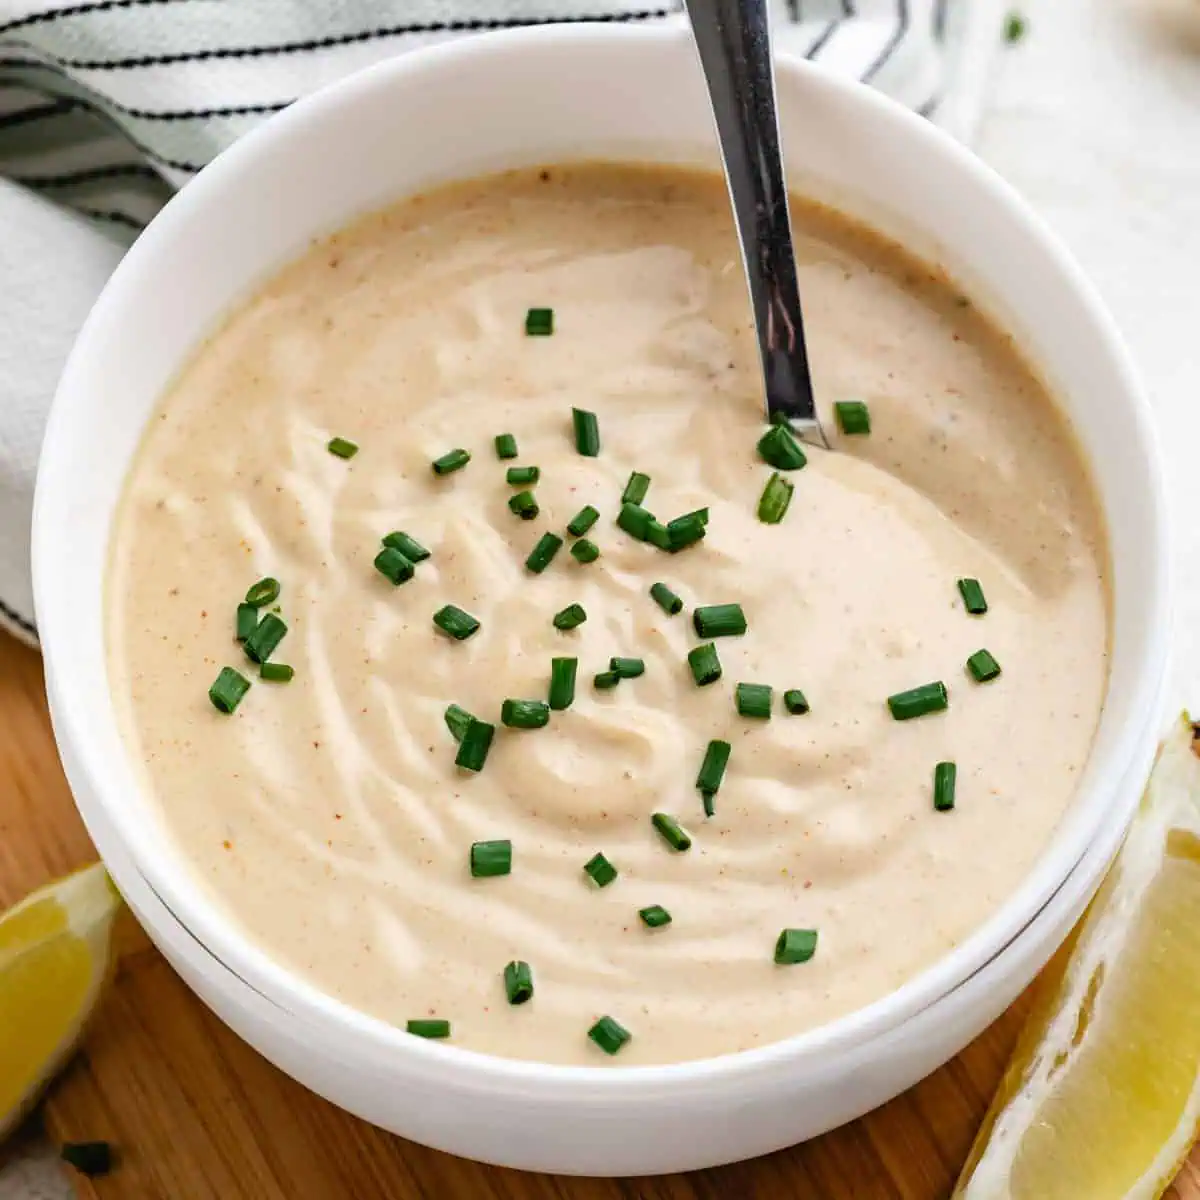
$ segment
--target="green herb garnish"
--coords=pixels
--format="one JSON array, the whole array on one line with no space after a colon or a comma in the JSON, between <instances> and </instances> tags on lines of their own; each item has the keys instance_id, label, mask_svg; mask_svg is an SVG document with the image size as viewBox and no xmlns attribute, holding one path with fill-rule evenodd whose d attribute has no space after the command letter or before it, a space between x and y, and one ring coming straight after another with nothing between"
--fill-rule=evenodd
<instances>
[{"instance_id":1,"label":"green herb garnish","mask_svg":"<svg viewBox=\"0 0 1200 1200\"><path fill-rule=\"evenodd\" d=\"M516 960L508 963L504 969L503 977L506 995L510 1005L520 1005L525 1003L534 995L534 989L531 968L527 962Z\"/></svg>"},{"instance_id":2,"label":"green herb garnish","mask_svg":"<svg viewBox=\"0 0 1200 1200\"><path fill-rule=\"evenodd\" d=\"M587 615L584 607L576 602L557 612L552 619L553 626L561 631L569 631L576 628L587 620Z\"/></svg>"},{"instance_id":3,"label":"green herb garnish","mask_svg":"<svg viewBox=\"0 0 1200 1200\"><path fill-rule=\"evenodd\" d=\"M677 852L684 852L690 849L692 842L689 834L682 827L674 817L665 813L657 812L651 815L652 825L671 849Z\"/></svg>"},{"instance_id":4,"label":"green herb garnish","mask_svg":"<svg viewBox=\"0 0 1200 1200\"><path fill-rule=\"evenodd\" d=\"M869 411L867 405L860 401L842 401L834 404L837 423L843 435L865 435L870 433L871 427Z\"/></svg>"},{"instance_id":5,"label":"green herb garnish","mask_svg":"<svg viewBox=\"0 0 1200 1200\"><path fill-rule=\"evenodd\" d=\"M501 720L504 725L511 728L526 729L541 728L549 724L549 705L542 701L510 699L503 700L501 711Z\"/></svg>"},{"instance_id":6,"label":"green herb garnish","mask_svg":"<svg viewBox=\"0 0 1200 1200\"><path fill-rule=\"evenodd\" d=\"M447 604L437 611L432 617L434 625L455 640L463 641L475 634L480 627L480 622L472 615L452 604Z\"/></svg>"},{"instance_id":7,"label":"green herb garnish","mask_svg":"<svg viewBox=\"0 0 1200 1200\"><path fill-rule=\"evenodd\" d=\"M509 839L478 842L471 844L469 859L471 876L478 878L503 876L510 874L512 862L512 844Z\"/></svg>"},{"instance_id":8,"label":"green herb garnish","mask_svg":"<svg viewBox=\"0 0 1200 1200\"><path fill-rule=\"evenodd\" d=\"M744 717L756 719L769 719L771 715L772 699L772 688L768 685L748 683L737 683L735 690L735 706L738 713Z\"/></svg>"},{"instance_id":9,"label":"green herb garnish","mask_svg":"<svg viewBox=\"0 0 1200 1200\"><path fill-rule=\"evenodd\" d=\"M933 804L936 811L947 811L953 809L955 802L956 780L956 764L951 761L940 762L935 766L933 788Z\"/></svg>"},{"instance_id":10,"label":"green herb garnish","mask_svg":"<svg viewBox=\"0 0 1200 1200\"><path fill-rule=\"evenodd\" d=\"M614 1055L620 1051L623 1046L631 1040L632 1034L611 1017L603 1016L588 1030L588 1037L607 1054Z\"/></svg>"},{"instance_id":11,"label":"green herb garnish","mask_svg":"<svg viewBox=\"0 0 1200 1200\"><path fill-rule=\"evenodd\" d=\"M582 508L568 524L567 529L570 534L575 537L581 537L589 531L600 517L597 509L589 504Z\"/></svg>"},{"instance_id":12,"label":"green herb garnish","mask_svg":"<svg viewBox=\"0 0 1200 1200\"><path fill-rule=\"evenodd\" d=\"M411 562L415 564L431 557L430 551L423 546L414 538L402 531L394 531L385 535L381 540L383 546L394 549L402 554Z\"/></svg>"},{"instance_id":13,"label":"green herb garnish","mask_svg":"<svg viewBox=\"0 0 1200 1200\"><path fill-rule=\"evenodd\" d=\"M554 331L554 310L550 308L538 307L528 309L525 320L525 332L527 336L551 336Z\"/></svg>"},{"instance_id":14,"label":"green herb garnish","mask_svg":"<svg viewBox=\"0 0 1200 1200\"><path fill-rule=\"evenodd\" d=\"M973 615L982 615L988 611L988 605L982 588L978 580L971 578L962 578L957 581L957 586L963 600L966 611Z\"/></svg>"},{"instance_id":15,"label":"green herb garnish","mask_svg":"<svg viewBox=\"0 0 1200 1200\"><path fill-rule=\"evenodd\" d=\"M548 532L543 534L532 550L525 562L526 568L533 573L538 574L543 572L563 545L563 540L559 535Z\"/></svg>"},{"instance_id":16,"label":"green herb garnish","mask_svg":"<svg viewBox=\"0 0 1200 1200\"><path fill-rule=\"evenodd\" d=\"M570 707L575 697L578 663L578 659L573 657L554 657L552 661L548 699L550 710L561 711Z\"/></svg>"},{"instance_id":17,"label":"green herb garnish","mask_svg":"<svg viewBox=\"0 0 1200 1200\"><path fill-rule=\"evenodd\" d=\"M572 420L576 447L579 454L589 457L598 457L601 445L597 418L594 413L576 408L572 408Z\"/></svg>"},{"instance_id":18,"label":"green herb garnish","mask_svg":"<svg viewBox=\"0 0 1200 1200\"><path fill-rule=\"evenodd\" d=\"M359 448L356 443L335 435L327 444L328 453L345 460L353 458L358 452Z\"/></svg>"},{"instance_id":19,"label":"green herb garnish","mask_svg":"<svg viewBox=\"0 0 1200 1200\"><path fill-rule=\"evenodd\" d=\"M222 668L208 692L211 703L221 712L227 714L233 713L251 686L250 681L234 668L226 666Z\"/></svg>"},{"instance_id":20,"label":"green herb garnish","mask_svg":"<svg viewBox=\"0 0 1200 1200\"><path fill-rule=\"evenodd\" d=\"M775 944L774 959L775 963L781 965L792 965L807 962L814 956L817 948L818 934L816 930L808 929L784 929L780 934Z\"/></svg>"},{"instance_id":21,"label":"green herb garnish","mask_svg":"<svg viewBox=\"0 0 1200 1200\"><path fill-rule=\"evenodd\" d=\"M670 913L660 905L652 905L638 910L639 917L648 928L655 929L669 925L672 919Z\"/></svg>"},{"instance_id":22,"label":"green herb garnish","mask_svg":"<svg viewBox=\"0 0 1200 1200\"><path fill-rule=\"evenodd\" d=\"M585 864L583 870L593 881L600 888L606 887L618 877L618 871L606 857L603 853L597 853Z\"/></svg>"},{"instance_id":23,"label":"green herb garnish","mask_svg":"<svg viewBox=\"0 0 1200 1200\"><path fill-rule=\"evenodd\" d=\"M671 590L665 583L657 582L650 588L650 595L667 615L676 615L683 609L683 603L680 597Z\"/></svg>"},{"instance_id":24,"label":"green herb garnish","mask_svg":"<svg viewBox=\"0 0 1200 1200\"><path fill-rule=\"evenodd\" d=\"M948 692L943 682L936 681L888 697L887 704L895 720L906 720L945 710L948 706Z\"/></svg>"},{"instance_id":25,"label":"green herb garnish","mask_svg":"<svg viewBox=\"0 0 1200 1200\"><path fill-rule=\"evenodd\" d=\"M757 514L760 523L777 524L782 522L790 504L795 487L778 472L774 472L766 484L758 505Z\"/></svg>"},{"instance_id":26,"label":"green herb garnish","mask_svg":"<svg viewBox=\"0 0 1200 1200\"><path fill-rule=\"evenodd\" d=\"M966 665L969 672L977 683L983 683L993 680L1001 674L1001 668L999 663L987 649L981 649L970 656L967 660Z\"/></svg>"},{"instance_id":27,"label":"green herb garnish","mask_svg":"<svg viewBox=\"0 0 1200 1200\"><path fill-rule=\"evenodd\" d=\"M399 585L413 578L415 571L414 564L399 550L389 546L385 546L376 556L374 560L375 569L394 585Z\"/></svg>"},{"instance_id":28,"label":"green herb garnish","mask_svg":"<svg viewBox=\"0 0 1200 1200\"><path fill-rule=\"evenodd\" d=\"M802 468L806 465L807 459L799 442L789 428L783 424L775 424L760 439L757 446L760 457L771 466L780 470L794 470Z\"/></svg>"},{"instance_id":29,"label":"green herb garnish","mask_svg":"<svg viewBox=\"0 0 1200 1200\"><path fill-rule=\"evenodd\" d=\"M495 733L494 725L471 717L462 735L458 751L455 758L455 765L463 769L475 772L481 771L486 761Z\"/></svg>"},{"instance_id":30,"label":"green herb garnish","mask_svg":"<svg viewBox=\"0 0 1200 1200\"><path fill-rule=\"evenodd\" d=\"M696 686L707 686L721 678L722 670L716 648L713 643L707 643L691 650L688 654L687 658Z\"/></svg>"}]
</instances>

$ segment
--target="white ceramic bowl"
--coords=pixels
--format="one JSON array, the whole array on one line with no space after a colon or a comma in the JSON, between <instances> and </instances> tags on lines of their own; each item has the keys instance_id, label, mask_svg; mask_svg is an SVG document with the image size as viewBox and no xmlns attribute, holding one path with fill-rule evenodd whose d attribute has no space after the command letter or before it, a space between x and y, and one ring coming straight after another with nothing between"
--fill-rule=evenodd
<instances>
[{"instance_id":1,"label":"white ceramic bowl","mask_svg":"<svg viewBox=\"0 0 1200 1200\"><path fill-rule=\"evenodd\" d=\"M318 235L340 227L357 215L436 183L504 167L594 157L717 164L700 72L684 30L573 26L517 31L433 48L382 64L293 107L235 146L178 195L135 245L98 301L64 372L45 439L34 518L35 591L55 730L80 810L117 882L158 944L193 987L233 1028L301 1082L363 1117L434 1147L511 1166L578 1173L630 1174L700 1167L767 1151L817 1133L888 1098L953 1054L1002 1009L1045 961L1090 896L1132 812L1153 751L1167 649L1166 534L1160 471L1146 406L1113 325L1078 270L1012 191L948 137L877 95L797 62L780 63L778 87L791 184L869 220L947 270L1026 347L1068 409L1098 478L1115 563L1111 683L1096 742L1075 803L1029 877L993 918L937 964L876 1004L809 1033L743 1054L675 1066L568 1068L505 1060L417 1039L342 1005L289 973L208 906L138 783L120 736L108 690L102 601L109 530L126 471L153 406L184 359L227 310Z\"/></svg>"}]
</instances>

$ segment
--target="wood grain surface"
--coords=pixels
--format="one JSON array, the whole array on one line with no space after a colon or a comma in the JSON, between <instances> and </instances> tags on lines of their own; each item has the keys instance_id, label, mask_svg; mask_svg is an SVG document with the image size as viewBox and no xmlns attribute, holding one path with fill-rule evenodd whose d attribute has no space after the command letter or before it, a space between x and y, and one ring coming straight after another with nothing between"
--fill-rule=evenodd
<instances>
[{"instance_id":1,"label":"wood grain surface","mask_svg":"<svg viewBox=\"0 0 1200 1200\"><path fill-rule=\"evenodd\" d=\"M58 1141L107 1139L120 1148L121 1167L104 1180L75 1179L84 1200L504 1200L934 1200L948 1196L1016 1035L1025 1002L1020 1002L956 1059L897 1099L848 1126L789 1150L745 1163L684 1175L632 1180L587 1180L542 1176L485 1167L417 1146L350 1117L295 1084L235 1037L194 997L131 921L122 932L124 952L116 980L79 1055L46 1100L44 1119L49 1134ZM62 776L46 712L38 655L0 634L0 909L33 888L95 857ZM1174 1200L1200 1200L1200 1155L1195 1154L1169 1195Z\"/></svg>"}]
</instances>

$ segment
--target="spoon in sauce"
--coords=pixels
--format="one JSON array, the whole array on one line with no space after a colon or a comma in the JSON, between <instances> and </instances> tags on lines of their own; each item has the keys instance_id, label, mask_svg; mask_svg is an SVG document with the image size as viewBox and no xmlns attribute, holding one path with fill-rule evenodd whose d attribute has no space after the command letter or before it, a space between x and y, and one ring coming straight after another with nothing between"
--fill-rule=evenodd
<instances>
[{"instance_id":1,"label":"spoon in sauce","mask_svg":"<svg viewBox=\"0 0 1200 1200\"><path fill-rule=\"evenodd\" d=\"M786 421L801 438L829 447L817 414L806 347L784 172L780 153L767 0L685 0L712 106L753 308L769 421Z\"/></svg>"}]
</instances>

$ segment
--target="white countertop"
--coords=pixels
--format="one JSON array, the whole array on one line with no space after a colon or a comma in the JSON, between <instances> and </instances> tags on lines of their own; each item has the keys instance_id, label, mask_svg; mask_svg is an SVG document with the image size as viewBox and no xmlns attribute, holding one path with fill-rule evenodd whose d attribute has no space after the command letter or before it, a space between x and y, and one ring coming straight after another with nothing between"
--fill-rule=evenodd
<instances>
[{"instance_id":1,"label":"white countertop","mask_svg":"<svg viewBox=\"0 0 1200 1200\"><path fill-rule=\"evenodd\" d=\"M1177 591L1177 618L1173 700L1200 710L1200 0L1023 0L1028 36L999 56L977 149L1032 202L1076 254L1105 297L1133 349L1159 420L1168 470ZM0 1171L0 1200L59 1200L70 1195L51 1154L35 1151Z\"/></svg>"}]
</instances>

